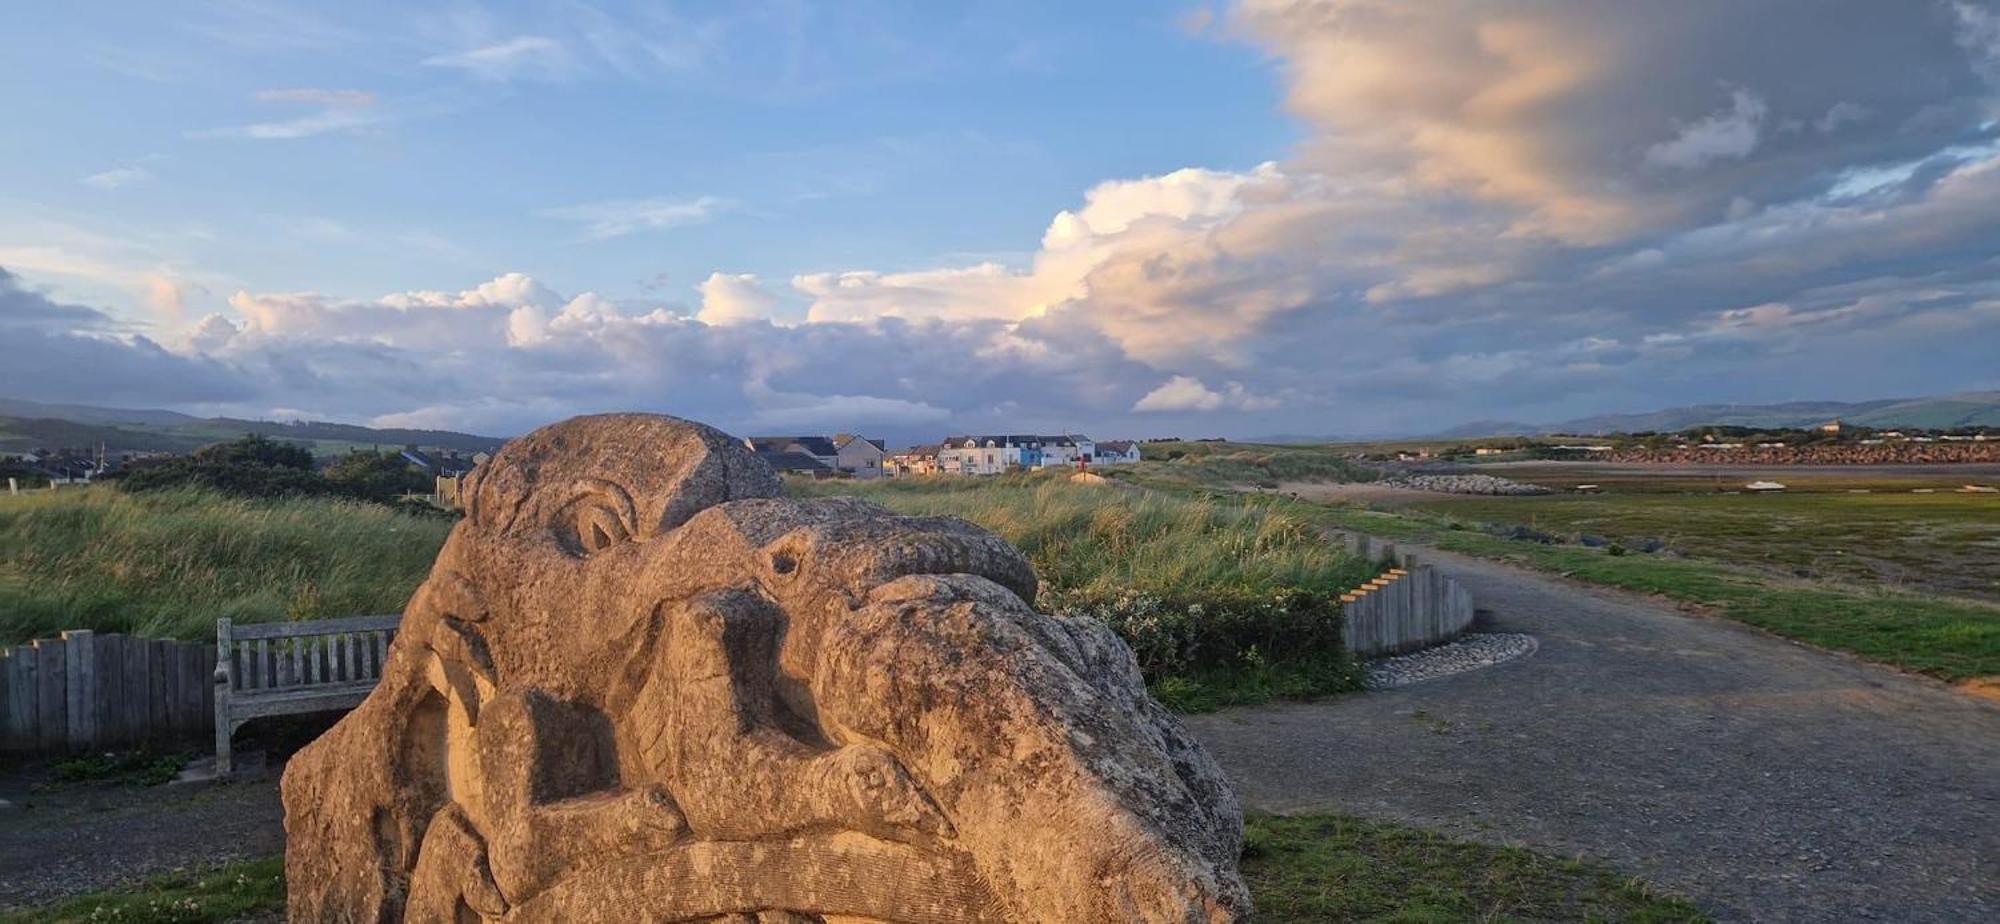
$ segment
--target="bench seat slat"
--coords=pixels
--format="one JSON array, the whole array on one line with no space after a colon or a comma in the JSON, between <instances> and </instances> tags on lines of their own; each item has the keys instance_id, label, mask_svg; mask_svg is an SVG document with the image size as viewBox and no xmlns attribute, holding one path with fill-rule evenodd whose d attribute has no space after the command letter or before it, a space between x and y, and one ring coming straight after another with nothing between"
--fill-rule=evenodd
<instances>
[{"instance_id":1,"label":"bench seat slat","mask_svg":"<svg viewBox=\"0 0 2000 924\"><path fill-rule=\"evenodd\" d=\"M400 615L386 615L300 621L284 621L232 626L231 635L233 639L257 639L341 634L346 632L378 630L392 628L400 622Z\"/></svg>"}]
</instances>

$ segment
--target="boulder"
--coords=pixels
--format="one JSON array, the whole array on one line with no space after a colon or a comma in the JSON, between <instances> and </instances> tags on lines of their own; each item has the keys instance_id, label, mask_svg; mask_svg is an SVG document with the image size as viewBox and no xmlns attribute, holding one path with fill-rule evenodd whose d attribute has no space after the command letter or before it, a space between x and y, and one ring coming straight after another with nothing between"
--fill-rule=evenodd
<instances>
[{"instance_id":1,"label":"boulder","mask_svg":"<svg viewBox=\"0 0 2000 924\"><path fill-rule=\"evenodd\" d=\"M577 417L511 442L469 478L465 513L406 611L377 686L364 703L290 761L283 777L290 921L608 921L1219 922L1246 920L1251 906L1235 865L1242 843L1242 814L1220 771L1174 718L1146 695L1130 650L1101 623L1034 612L1035 575L1023 556L998 537L958 519L903 517L858 499L786 500L772 471L738 440L700 424L654 415Z\"/></svg>"}]
</instances>

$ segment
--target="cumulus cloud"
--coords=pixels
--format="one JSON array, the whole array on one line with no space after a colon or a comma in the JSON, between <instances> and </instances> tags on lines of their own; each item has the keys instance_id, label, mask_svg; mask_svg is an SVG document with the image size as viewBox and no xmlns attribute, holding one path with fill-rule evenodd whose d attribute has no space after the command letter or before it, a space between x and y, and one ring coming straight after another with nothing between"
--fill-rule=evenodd
<instances>
[{"instance_id":1,"label":"cumulus cloud","mask_svg":"<svg viewBox=\"0 0 2000 924\"><path fill-rule=\"evenodd\" d=\"M248 391L221 366L203 359L173 352L145 337L128 331L111 316L97 309L62 303L24 285L18 277L0 267L0 395L38 400L114 404L196 402L248 397Z\"/></svg>"},{"instance_id":2,"label":"cumulus cloud","mask_svg":"<svg viewBox=\"0 0 2000 924\"><path fill-rule=\"evenodd\" d=\"M1274 400L1250 394L1239 382L1229 382L1221 392L1210 389L1200 380L1191 376L1177 375L1143 396L1131 409L1136 412L1213 411L1225 409L1252 410L1266 410L1278 406Z\"/></svg>"},{"instance_id":3,"label":"cumulus cloud","mask_svg":"<svg viewBox=\"0 0 2000 924\"><path fill-rule=\"evenodd\" d=\"M755 274L727 274L716 272L707 277L698 287L701 297L701 305L697 317L707 324L722 324L769 319L772 312L780 303L777 297L765 290Z\"/></svg>"}]
</instances>

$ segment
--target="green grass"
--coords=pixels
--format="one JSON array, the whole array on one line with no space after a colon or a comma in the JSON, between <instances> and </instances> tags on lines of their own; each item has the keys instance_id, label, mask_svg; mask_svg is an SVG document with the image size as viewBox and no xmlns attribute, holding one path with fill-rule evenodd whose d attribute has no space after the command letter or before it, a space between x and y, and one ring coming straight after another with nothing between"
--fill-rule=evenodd
<instances>
[{"instance_id":1,"label":"green grass","mask_svg":"<svg viewBox=\"0 0 2000 924\"><path fill-rule=\"evenodd\" d=\"M0 913L0 924L206 924L231 921L252 914L266 914L282 910L286 899L282 858L267 858L235 863L204 872L178 872L156 877L135 888L94 893L43 907Z\"/></svg>"},{"instance_id":2,"label":"green grass","mask_svg":"<svg viewBox=\"0 0 2000 924\"><path fill-rule=\"evenodd\" d=\"M1221 488L1262 485L1270 488L1287 481L1367 481L1379 477L1374 470L1356 460L1353 449L1323 445L1288 445L1221 442L1161 442L1142 445L1142 464L1101 467L1101 473L1141 483L1187 487Z\"/></svg>"},{"instance_id":3,"label":"green grass","mask_svg":"<svg viewBox=\"0 0 2000 924\"><path fill-rule=\"evenodd\" d=\"M1418 829L1339 816L1251 817L1247 821L1247 844L1241 867L1252 893L1259 922L1511 922L1701 922L1709 920L1693 906L1598 865L1515 848L1495 847L1457 840ZM0 913L0 924L115 922L131 924L199 924L282 910L285 901L282 860L273 858L233 864L207 873L180 873L157 878L136 889L103 892L40 908Z\"/></svg>"},{"instance_id":4,"label":"green grass","mask_svg":"<svg viewBox=\"0 0 2000 924\"><path fill-rule=\"evenodd\" d=\"M1115 485L1080 485L1055 472L978 478L943 477L878 481L794 482L788 490L801 495L855 494L905 514L958 516L994 531L1020 548L1034 565L1043 585L1038 605L1050 611L1088 615L1105 621L1130 643L1156 697L1175 710L1190 711L1358 689L1361 674L1339 645L1338 595L1374 575L1376 568L1325 543L1311 520L1254 508L1232 494L1215 499Z\"/></svg>"},{"instance_id":5,"label":"green grass","mask_svg":"<svg viewBox=\"0 0 2000 924\"><path fill-rule=\"evenodd\" d=\"M1046 473L967 478L954 476L868 481L793 481L786 490L793 495L858 495L907 514L961 517L990 529L1020 548L1033 562L1039 577L1057 591L1112 594L1132 590L1193 595L1243 592L1261 594L1296 588L1315 588L1338 593L1374 575L1371 568L1325 545L1310 519L1253 509L1231 498L1209 499L1070 482L1066 476Z\"/></svg>"},{"instance_id":6,"label":"green grass","mask_svg":"<svg viewBox=\"0 0 2000 924\"><path fill-rule=\"evenodd\" d=\"M1901 493L1720 494L1618 494L1521 497L1443 497L1415 502L1414 508L1440 517L1471 522L1526 525L1566 536L1587 532L1629 545L1645 537L1661 539L1678 552L1726 563L1774 569L1785 575L1939 592L2000 602L2000 495L1944 493Z\"/></svg>"},{"instance_id":7,"label":"green grass","mask_svg":"<svg viewBox=\"0 0 2000 924\"><path fill-rule=\"evenodd\" d=\"M194 490L129 494L104 486L0 498L0 644L54 635L68 628L189 639L211 638L215 619L224 616L247 622L398 612L427 572L452 523L445 519L415 517L380 506L322 498L242 500Z\"/></svg>"},{"instance_id":8,"label":"green grass","mask_svg":"<svg viewBox=\"0 0 2000 924\"><path fill-rule=\"evenodd\" d=\"M1813 645L1840 651L1953 682L2000 675L2000 607L1976 601L1782 578L1763 571L1704 560L1640 554L1612 555L1607 550L1562 544L1549 545L1505 539L1470 529L1452 529L1453 521L1418 512L1393 512L1265 498L1260 501L1301 517L1315 517L1330 525L1390 538L1421 542L1449 551L1508 561L1598 584L1657 595Z\"/></svg>"},{"instance_id":9,"label":"green grass","mask_svg":"<svg viewBox=\"0 0 2000 924\"><path fill-rule=\"evenodd\" d=\"M52 765L52 775L55 785L74 784L101 784L144 787L164 784L177 778L190 757L184 753L158 753L142 750L86 754L62 759Z\"/></svg>"},{"instance_id":10,"label":"green grass","mask_svg":"<svg viewBox=\"0 0 2000 924\"><path fill-rule=\"evenodd\" d=\"M1259 922L1396 922L1400 924L1439 922L1613 921L1656 924L1708 921L1695 906L1597 865L1516 848L1495 847L1460 841L1422 830L1339 816L1249 817L1242 871L1252 890Z\"/></svg>"}]
</instances>

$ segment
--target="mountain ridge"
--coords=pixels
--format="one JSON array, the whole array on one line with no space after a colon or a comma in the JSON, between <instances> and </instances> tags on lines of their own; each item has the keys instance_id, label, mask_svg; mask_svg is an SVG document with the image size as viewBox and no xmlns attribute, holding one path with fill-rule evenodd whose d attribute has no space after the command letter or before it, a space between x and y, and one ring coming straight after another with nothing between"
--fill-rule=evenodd
<instances>
[{"instance_id":1,"label":"mountain ridge","mask_svg":"<svg viewBox=\"0 0 2000 924\"><path fill-rule=\"evenodd\" d=\"M378 428L319 421L264 421L224 417L204 418L162 409L109 408L87 405L46 403L0 397L0 451L20 452L37 448L69 448L103 445L108 452L187 452L205 445L252 434L311 445L316 453L327 456L362 446L402 447L408 445L465 452L493 451L504 439L445 430Z\"/></svg>"},{"instance_id":2,"label":"mountain ridge","mask_svg":"<svg viewBox=\"0 0 2000 924\"><path fill-rule=\"evenodd\" d=\"M1900 427L1934 429L1973 426L2000 426L2000 391L1971 391L1942 396L1880 399L1865 401L1797 401L1762 404L1698 404L1637 413L1591 415L1551 424L1531 424L1501 421L1474 421L1433 434L1433 438L1467 438L1479 436L1596 435L1621 432L1673 431L1705 426L1735 426L1773 428L1813 426L1837 418L1849 424L1874 428Z\"/></svg>"}]
</instances>

